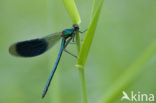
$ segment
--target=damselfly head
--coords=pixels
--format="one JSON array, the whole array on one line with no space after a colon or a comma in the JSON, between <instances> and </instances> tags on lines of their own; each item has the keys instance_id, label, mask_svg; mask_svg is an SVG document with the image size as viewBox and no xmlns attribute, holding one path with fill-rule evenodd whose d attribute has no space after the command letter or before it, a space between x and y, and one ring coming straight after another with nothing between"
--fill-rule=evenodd
<instances>
[{"instance_id":1,"label":"damselfly head","mask_svg":"<svg viewBox=\"0 0 156 103\"><path fill-rule=\"evenodd\" d=\"M73 24L74 31L79 31L79 26L77 24Z\"/></svg>"}]
</instances>

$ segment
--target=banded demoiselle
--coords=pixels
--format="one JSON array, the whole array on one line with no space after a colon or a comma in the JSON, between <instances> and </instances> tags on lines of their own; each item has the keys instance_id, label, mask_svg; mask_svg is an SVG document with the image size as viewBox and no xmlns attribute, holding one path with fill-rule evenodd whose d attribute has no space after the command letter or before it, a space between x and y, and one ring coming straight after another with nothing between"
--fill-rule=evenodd
<instances>
[{"instance_id":1,"label":"banded demoiselle","mask_svg":"<svg viewBox=\"0 0 156 103\"><path fill-rule=\"evenodd\" d=\"M72 28L70 29L66 29L61 32L57 33L51 34L42 38L35 39L23 41L22 42L18 42L10 46L9 50L10 54L15 55L13 56L24 57L32 57L37 56L45 52L51 48L56 42L62 38L62 40L60 50L55 64L50 75L46 85L43 92L42 97L43 98L44 98L48 90L50 84L55 72L61 57L62 53L65 49L72 39L74 39L76 32L80 32L79 30L79 26L75 24L74 24Z\"/></svg>"}]
</instances>

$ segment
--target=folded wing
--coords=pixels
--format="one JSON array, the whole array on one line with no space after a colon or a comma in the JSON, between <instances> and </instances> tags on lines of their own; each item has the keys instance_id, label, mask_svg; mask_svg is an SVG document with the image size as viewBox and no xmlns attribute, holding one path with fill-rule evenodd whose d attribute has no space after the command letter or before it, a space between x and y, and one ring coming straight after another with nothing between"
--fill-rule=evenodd
<instances>
[{"instance_id":1,"label":"folded wing","mask_svg":"<svg viewBox=\"0 0 156 103\"><path fill-rule=\"evenodd\" d=\"M13 56L26 57L33 57L41 54L48 50L61 38L61 33L54 33L56 34L52 34L42 38L29 40L20 42L18 42L10 46L9 50L10 54L15 55Z\"/></svg>"}]
</instances>

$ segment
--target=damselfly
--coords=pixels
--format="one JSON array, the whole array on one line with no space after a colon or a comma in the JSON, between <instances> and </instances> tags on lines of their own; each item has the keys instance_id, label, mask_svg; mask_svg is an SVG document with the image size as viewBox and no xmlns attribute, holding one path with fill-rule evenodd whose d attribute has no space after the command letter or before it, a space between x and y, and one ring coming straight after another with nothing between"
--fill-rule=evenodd
<instances>
[{"instance_id":1,"label":"damselfly","mask_svg":"<svg viewBox=\"0 0 156 103\"><path fill-rule=\"evenodd\" d=\"M10 54L15 55L13 56L26 57L32 57L37 56L43 53L51 48L56 42L62 38L62 40L60 50L55 64L50 75L46 85L43 92L42 97L43 98L44 98L47 92L52 79L56 70L58 64L60 60L62 53L65 49L72 39L74 39L74 38L76 34L76 32L80 32L79 30L79 26L75 24L74 24L72 28L70 29L66 29L61 32L57 33L51 34L42 38L41 38L30 40L19 42L16 43L10 46L9 50Z\"/></svg>"}]
</instances>

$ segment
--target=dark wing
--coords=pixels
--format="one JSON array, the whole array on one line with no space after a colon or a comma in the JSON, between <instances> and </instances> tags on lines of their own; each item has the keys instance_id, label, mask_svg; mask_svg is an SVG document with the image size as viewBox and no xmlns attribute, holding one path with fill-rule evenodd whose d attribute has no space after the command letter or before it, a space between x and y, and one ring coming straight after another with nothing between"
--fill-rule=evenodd
<instances>
[{"instance_id":1,"label":"dark wing","mask_svg":"<svg viewBox=\"0 0 156 103\"><path fill-rule=\"evenodd\" d=\"M10 46L9 50L10 54L15 55L13 56L27 57L31 57L39 55L43 53L53 46L61 37L61 33L55 33L39 39L28 40L26 41L18 42Z\"/></svg>"}]
</instances>

